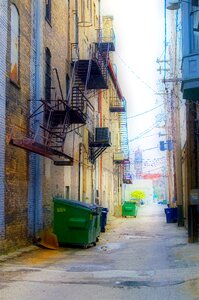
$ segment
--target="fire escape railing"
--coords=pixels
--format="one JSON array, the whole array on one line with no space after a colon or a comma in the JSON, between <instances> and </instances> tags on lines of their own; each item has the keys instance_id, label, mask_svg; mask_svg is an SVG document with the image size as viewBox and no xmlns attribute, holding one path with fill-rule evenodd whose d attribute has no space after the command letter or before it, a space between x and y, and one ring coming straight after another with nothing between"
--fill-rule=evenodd
<instances>
[{"instance_id":1,"label":"fire escape railing","mask_svg":"<svg viewBox=\"0 0 199 300\"><path fill-rule=\"evenodd\" d=\"M55 72L61 99L55 99L51 100L43 99L39 100L41 104L33 110L29 118L31 124L35 124L38 126L32 126L36 129L30 131L27 137L23 137L18 139L12 134L10 141L12 144L19 147L52 159L56 165L72 165L73 161L73 157L65 153L64 146L67 133L74 129L70 126L74 124L81 126L86 125L88 117L91 118L94 112L94 108L85 96L86 86L84 87L84 91L82 91L76 87L78 66L79 50L77 45L74 52L75 53L71 75L69 90L66 99L64 99L61 87L61 85L57 69L52 69ZM89 75L89 68L87 72L87 78ZM38 114L42 117L37 118ZM34 99L31 103L35 103ZM63 161L60 161L61 157Z\"/></svg>"}]
</instances>

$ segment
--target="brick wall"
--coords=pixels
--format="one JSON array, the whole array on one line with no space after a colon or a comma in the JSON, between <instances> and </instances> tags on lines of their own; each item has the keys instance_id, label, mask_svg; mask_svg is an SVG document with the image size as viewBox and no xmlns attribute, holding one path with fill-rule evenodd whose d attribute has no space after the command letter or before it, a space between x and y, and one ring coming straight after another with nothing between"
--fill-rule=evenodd
<instances>
[{"instance_id":1,"label":"brick wall","mask_svg":"<svg viewBox=\"0 0 199 300\"><path fill-rule=\"evenodd\" d=\"M43 84L42 91L43 99L45 96L45 50L47 47L50 51L51 55L52 72L51 73L52 83L51 98L52 100L61 99L61 95L55 71L52 69L56 68L59 76L62 92L65 99L66 99L66 75L68 72L69 66L67 65L68 55L68 0L59 0L59 6L56 0L52 0L51 15L51 23L48 22L45 17L45 6L44 9L43 22L42 26L43 30L43 50L42 48L43 56ZM49 228L52 224L52 211L53 203L52 201L53 197L58 196L65 197L65 187L70 185L70 167L56 166L49 159L45 159L44 162L43 185L43 197L44 219L44 226ZM71 154L72 136L67 134L65 150L70 156Z\"/></svg>"},{"instance_id":2,"label":"brick wall","mask_svg":"<svg viewBox=\"0 0 199 300\"><path fill-rule=\"evenodd\" d=\"M30 67L31 45L31 2L27 0L24 1L17 0L12 1L16 6L19 12L20 18L20 81L19 85L13 84L10 80L10 44L11 40L10 29L10 8L8 15L9 20L8 25L8 42L6 62L7 62L7 75L8 73L6 88L6 133L8 137L11 131L14 136L20 138L26 136L28 131L28 122L30 91ZM28 206L27 198L28 190L28 153L24 150L15 147L8 143L6 144L5 167L5 174L6 178L5 183L5 212L6 234L6 248L13 248L27 244L27 230L28 218L27 214ZM9 8L11 3L9 0Z\"/></svg>"},{"instance_id":3,"label":"brick wall","mask_svg":"<svg viewBox=\"0 0 199 300\"><path fill-rule=\"evenodd\" d=\"M7 13L8 6L7 1L0 0L0 35L1 39L0 56L0 129L1 127L0 134L0 239L4 239L5 237L5 214L4 199L5 195L4 180L5 154L5 115L6 93L6 62L7 40L7 17L8 11Z\"/></svg>"}]
</instances>

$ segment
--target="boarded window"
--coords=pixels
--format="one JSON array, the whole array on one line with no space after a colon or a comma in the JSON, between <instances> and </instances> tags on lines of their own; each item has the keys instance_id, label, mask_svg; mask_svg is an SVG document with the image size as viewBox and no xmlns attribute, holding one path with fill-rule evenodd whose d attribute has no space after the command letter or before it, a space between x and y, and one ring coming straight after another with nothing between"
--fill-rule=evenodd
<instances>
[{"instance_id":1,"label":"boarded window","mask_svg":"<svg viewBox=\"0 0 199 300\"><path fill-rule=\"evenodd\" d=\"M51 54L49 49L47 48L46 47L45 56L46 54L45 69L45 99L50 102L51 100Z\"/></svg>"},{"instance_id":2,"label":"boarded window","mask_svg":"<svg viewBox=\"0 0 199 300\"><path fill-rule=\"evenodd\" d=\"M18 84L19 82L19 14L17 9L15 5L11 4L11 61L10 78L12 81Z\"/></svg>"}]
</instances>

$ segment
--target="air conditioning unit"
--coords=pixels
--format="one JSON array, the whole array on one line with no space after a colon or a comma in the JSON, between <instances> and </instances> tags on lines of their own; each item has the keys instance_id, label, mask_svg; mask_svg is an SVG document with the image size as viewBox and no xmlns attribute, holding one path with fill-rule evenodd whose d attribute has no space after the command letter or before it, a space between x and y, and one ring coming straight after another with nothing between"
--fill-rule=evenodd
<instances>
[{"instance_id":1,"label":"air conditioning unit","mask_svg":"<svg viewBox=\"0 0 199 300\"><path fill-rule=\"evenodd\" d=\"M111 134L108 127L103 127L101 128L95 128L95 142L110 142L110 138Z\"/></svg>"},{"instance_id":2,"label":"air conditioning unit","mask_svg":"<svg viewBox=\"0 0 199 300\"><path fill-rule=\"evenodd\" d=\"M166 5L167 9L170 10L175 10L180 8L180 0L167 0Z\"/></svg>"},{"instance_id":3,"label":"air conditioning unit","mask_svg":"<svg viewBox=\"0 0 199 300\"><path fill-rule=\"evenodd\" d=\"M122 162L124 161L124 152L120 151L121 152L115 152L114 155L114 162L119 162L117 163Z\"/></svg>"}]
</instances>

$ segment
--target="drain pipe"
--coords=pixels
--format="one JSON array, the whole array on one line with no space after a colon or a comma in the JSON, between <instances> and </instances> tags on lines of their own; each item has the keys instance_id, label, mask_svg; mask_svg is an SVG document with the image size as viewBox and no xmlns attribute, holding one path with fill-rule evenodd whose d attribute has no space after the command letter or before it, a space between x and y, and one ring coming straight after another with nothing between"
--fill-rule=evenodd
<instances>
[{"instance_id":1,"label":"drain pipe","mask_svg":"<svg viewBox=\"0 0 199 300\"><path fill-rule=\"evenodd\" d=\"M75 12L76 10L75 19L75 27L76 25L75 32L75 42L78 46L79 40L79 26L78 22L79 24L78 11L78 0L75 0Z\"/></svg>"},{"instance_id":2,"label":"drain pipe","mask_svg":"<svg viewBox=\"0 0 199 300\"><path fill-rule=\"evenodd\" d=\"M81 172L82 156L83 152L82 149L82 147L87 154L88 154L87 150L84 144L82 143L83 142L79 143L79 157L78 161L79 159L78 168L78 200L81 201L80 197L81 199Z\"/></svg>"},{"instance_id":3,"label":"drain pipe","mask_svg":"<svg viewBox=\"0 0 199 300\"><path fill-rule=\"evenodd\" d=\"M82 143L80 143L79 146L79 156L78 171L78 201L81 201L80 197L81 185L81 159L82 147Z\"/></svg>"},{"instance_id":4,"label":"drain pipe","mask_svg":"<svg viewBox=\"0 0 199 300\"><path fill-rule=\"evenodd\" d=\"M43 228L43 217L42 188L42 184L43 162L42 158L38 155L30 152L30 156L29 179L29 212L32 216L30 221L29 219L29 228L34 238L37 234L37 232ZM35 58L35 72L34 76L35 86L35 92L33 92L33 99L37 100L41 99L41 87L42 83L41 72L41 43L42 39L41 12L42 12L40 0L37 0L32 2L34 6L35 24L35 45L36 49ZM37 116L34 120L32 126L34 131L36 132L38 126L42 116ZM30 109L34 109L38 107L39 103L38 101L34 101ZM33 211L31 211L31 207L33 207Z\"/></svg>"}]
</instances>

